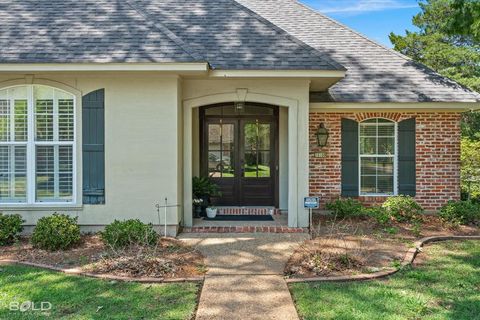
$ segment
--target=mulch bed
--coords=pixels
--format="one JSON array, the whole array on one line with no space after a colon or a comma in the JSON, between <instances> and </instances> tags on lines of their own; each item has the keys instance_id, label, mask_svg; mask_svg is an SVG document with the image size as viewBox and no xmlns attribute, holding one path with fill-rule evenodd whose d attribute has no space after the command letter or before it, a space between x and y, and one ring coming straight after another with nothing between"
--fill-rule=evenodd
<instances>
[{"instance_id":1,"label":"mulch bed","mask_svg":"<svg viewBox=\"0 0 480 320\"><path fill-rule=\"evenodd\" d=\"M403 223L397 223L388 228L378 225L374 219L368 218L348 219L334 222L330 216L315 216L315 227L313 239L305 241L294 253L288 262L285 269L285 275L294 278L326 277L354 275L377 272L394 267L398 267L408 250L414 245L414 241L424 237L434 236L468 235L480 235L480 228L473 226L461 226L457 228L453 228L446 225L436 216L424 216L421 226L418 230L414 225Z\"/></svg>"},{"instance_id":2,"label":"mulch bed","mask_svg":"<svg viewBox=\"0 0 480 320\"><path fill-rule=\"evenodd\" d=\"M115 250L106 247L97 235L84 235L80 244L69 250L52 252L33 248L26 237L20 239L16 244L0 248L0 260L18 260L24 262L38 263L60 268L81 268L82 271L97 274L138 278L146 277L155 278L191 278L200 276L205 273L204 257L199 252L176 239L164 238L160 239L155 247L134 246L123 250Z\"/></svg>"}]
</instances>

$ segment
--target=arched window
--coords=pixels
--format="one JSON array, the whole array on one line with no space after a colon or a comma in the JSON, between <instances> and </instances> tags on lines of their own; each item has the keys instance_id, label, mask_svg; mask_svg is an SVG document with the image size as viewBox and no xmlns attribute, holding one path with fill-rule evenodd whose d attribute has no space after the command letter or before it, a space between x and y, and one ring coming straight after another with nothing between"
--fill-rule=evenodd
<instances>
[{"instance_id":1,"label":"arched window","mask_svg":"<svg viewBox=\"0 0 480 320\"><path fill-rule=\"evenodd\" d=\"M0 203L21 203L25 204L74 202L75 176L75 96L61 90L41 85L25 85L0 90Z\"/></svg>"},{"instance_id":2,"label":"arched window","mask_svg":"<svg viewBox=\"0 0 480 320\"><path fill-rule=\"evenodd\" d=\"M396 171L397 163L396 159L397 149L397 128L396 123L385 119L370 119L359 124L359 142L360 190L360 195L393 195L397 193L397 182Z\"/></svg>"}]
</instances>

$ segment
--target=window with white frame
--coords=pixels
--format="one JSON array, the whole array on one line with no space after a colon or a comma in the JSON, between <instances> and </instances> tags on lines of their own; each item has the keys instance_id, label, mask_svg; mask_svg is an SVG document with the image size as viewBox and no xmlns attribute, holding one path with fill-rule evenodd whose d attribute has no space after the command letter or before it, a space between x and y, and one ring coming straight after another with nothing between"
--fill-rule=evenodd
<instances>
[{"instance_id":1,"label":"window with white frame","mask_svg":"<svg viewBox=\"0 0 480 320\"><path fill-rule=\"evenodd\" d=\"M28 85L8 88L0 91L0 203L18 203L22 204L74 202L75 176L75 99L73 95L51 87L39 85Z\"/></svg>"},{"instance_id":2,"label":"window with white frame","mask_svg":"<svg viewBox=\"0 0 480 320\"><path fill-rule=\"evenodd\" d=\"M396 194L396 144L397 130L396 123L385 119L370 119L359 124L359 137L360 195L392 195Z\"/></svg>"}]
</instances>

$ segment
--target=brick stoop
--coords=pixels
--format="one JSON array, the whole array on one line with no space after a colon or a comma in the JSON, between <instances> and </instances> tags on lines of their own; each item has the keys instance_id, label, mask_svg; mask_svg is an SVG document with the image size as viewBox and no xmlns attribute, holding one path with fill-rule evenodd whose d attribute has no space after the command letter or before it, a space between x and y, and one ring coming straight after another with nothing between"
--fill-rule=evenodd
<instances>
[{"instance_id":1,"label":"brick stoop","mask_svg":"<svg viewBox=\"0 0 480 320\"><path fill-rule=\"evenodd\" d=\"M308 228L292 228L284 226L201 226L197 227L185 228L180 232L187 233L308 233Z\"/></svg>"},{"instance_id":2,"label":"brick stoop","mask_svg":"<svg viewBox=\"0 0 480 320\"><path fill-rule=\"evenodd\" d=\"M272 207L218 207L217 215L279 215L281 214L280 209L279 209Z\"/></svg>"}]
</instances>

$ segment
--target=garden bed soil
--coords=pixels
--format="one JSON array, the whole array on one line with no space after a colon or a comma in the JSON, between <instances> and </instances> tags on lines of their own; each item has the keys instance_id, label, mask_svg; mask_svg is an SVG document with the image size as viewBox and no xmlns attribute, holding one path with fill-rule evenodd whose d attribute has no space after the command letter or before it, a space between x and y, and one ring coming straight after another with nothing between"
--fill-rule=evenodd
<instances>
[{"instance_id":1,"label":"garden bed soil","mask_svg":"<svg viewBox=\"0 0 480 320\"><path fill-rule=\"evenodd\" d=\"M475 226L462 226L455 228L445 225L437 216L424 216L420 228L416 228L414 225L405 223L396 223L390 227L379 226L373 218L358 218L335 221L329 216L320 215L314 217L314 223L313 239L305 241L294 253L287 263L284 274L293 278L303 278L353 275L376 272L390 268L398 267L407 252L413 245L415 241L421 238L431 236L468 235L480 235L480 229Z\"/></svg>"},{"instance_id":2,"label":"garden bed soil","mask_svg":"<svg viewBox=\"0 0 480 320\"><path fill-rule=\"evenodd\" d=\"M122 250L113 250L106 247L98 235L83 235L81 241L76 247L63 251L47 251L33 248L28 237L23 237L16 243L10 246L0 247L0 260L15 260L43 264L58 268L70 269L79 268L84 272L125 277L139 278L143 277L158 278L189 278L201 276L205 273L204 258L199 252L176 239L164 238L160 239L156 247L145 247L137 246Z\"/></svg>"}]
</instances>

